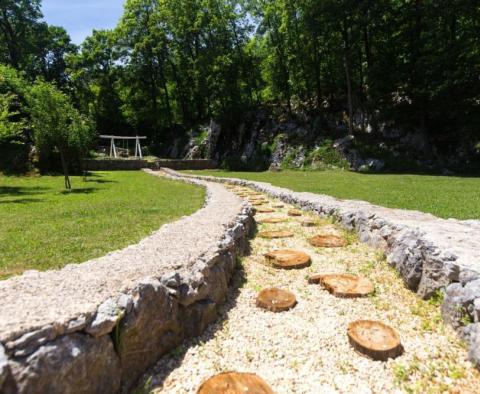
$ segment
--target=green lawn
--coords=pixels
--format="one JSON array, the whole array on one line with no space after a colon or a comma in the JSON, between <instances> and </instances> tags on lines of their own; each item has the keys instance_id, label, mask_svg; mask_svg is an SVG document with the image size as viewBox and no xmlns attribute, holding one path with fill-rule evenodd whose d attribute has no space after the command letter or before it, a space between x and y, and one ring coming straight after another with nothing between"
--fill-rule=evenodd
<instances>
[{"instance_id":1,"label":"green lawn","mask_svg":"<svg viewBox=\"0 0 480 394\"><path fill-rule=\"evenodd\" d=\"M442 218L480 219L480 178L410 175L374 174L365 174L343 171L309 171L256 172L188 171L191 173L224 177L234 177L267 182L296 191L304 191L328 195L344 199L356 199L368 201L375 204L390 207L418 210L431 213Z\"/></svg>"},{"instance_id":2,"label":"green lawn","mask_svg":"<svg viewBox=\"0 0 480 394\"><path fill-rule=\"evenodd\" d=\"M63 191L63 177L54 176L32 177L10 177L0 176L0 277L4 278L29 269L43 270L61 267L69 263L82 262L136 242L158 228L164 223L195 212L203 205L204 192L203 188L159 178L140 172L96 172L85 181L80 177L72 177L73 192Z\"/></svg>"}]
</instances>

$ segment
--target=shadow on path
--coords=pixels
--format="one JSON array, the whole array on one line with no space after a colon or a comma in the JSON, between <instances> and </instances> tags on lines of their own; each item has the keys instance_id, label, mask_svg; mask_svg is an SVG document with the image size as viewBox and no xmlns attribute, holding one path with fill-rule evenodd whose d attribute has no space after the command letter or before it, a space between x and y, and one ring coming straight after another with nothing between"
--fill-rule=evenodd
<instances>
[{"instance_id":1,"label":"shadow on path","mask_svg":"<svg viewBox=\"0 0 480 394\"><path fill-rule=\"evenodd\" d=\"M226 300L225 303L218 308L218 318L206 328L203 334L197 337L187 339L180 345L158 360L157 364L152 368L140 379L139 384L135 393L149 392L157 388L161 388L171 372L172 372L181 365L186 354L191 347L203 344L214 339L217 331L222 330L224 324L228 319L229 311L237 305L237 299L243 286L246 281L246 275L242 265L239 261L230 282ZM250 253L250 251L243 256L243 258L247 257Z\"/></svg>"}]
</instances>

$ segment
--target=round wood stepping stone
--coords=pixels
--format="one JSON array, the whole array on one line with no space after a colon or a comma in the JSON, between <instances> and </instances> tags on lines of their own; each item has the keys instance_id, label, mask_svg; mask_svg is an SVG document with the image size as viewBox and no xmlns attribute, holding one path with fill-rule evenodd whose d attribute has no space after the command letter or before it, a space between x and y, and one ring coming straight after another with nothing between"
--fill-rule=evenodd
<instances>
[{"instance_id":1,"label":"round wood stepping stone","mask_svg":"<svg viewBox=\"0 0 480 394\"><path fill-rule=\"evenodd\" d=\"M322 274L316 274L308 277L308 283L311 284L319 284L321 279L324 275Z\"/></svg>"},{"instance_id":2,"label":"round wood stepping stone","mask_svg":"<svg viewBox=\"0 0 480 394\"><path fill-rule=\"evenodd\" d=\"M267 253L264 255L268 262L276 268L289 269L298 269L307 267L311 265L311 258L305 253L298 251L287 249L283 250L278 250Z\"/></svg>"},{"instance_id":3,"label":"round wood stepping stone","mask_svg":"<svg viewBox=\"0 0 480 394\"><path fill-rule=\"evenodd\" d=\"M285 218L275 217L268 217L266 218L265 218L257 220L258 223L271 224L277 223L281 223L286 222L286 220Z\"/></svg>"},{"instance_id":4,"label":"round wood stepping stone","mask_svg":"<svg viewBox=\"0 0 480 394\"><path fill-rule=\"evenodd\" d=\"M281 312L286 311L294 307L297 303L296 298L294 294L288 291L276 288L268 288L261 291L257 296L256 305L261 308L265 309L272 312Z\"/></svg>"},{"instance_id":5,"label":"round wood stepping stone","mask_svg":"<svg viewBox=\"0 0 480 394\"><path fill-rule=\"evenodd\" d=\"M306 218L299 221L301 225L301 226L306 227L312 227L316 226L316 222L312 219Z\"/></svg>"},{"instance_id":6,"label":"round wood stepping stone","mask_svg":"<svg viewBox=\"0 0 480 394\"><path fill-rule=\"evenodd\" d=\"M389 358L395 358L403 353L403 348L398 333L391 327L379 321L363 320L358 320L349 324L347 333L350 343L356 351L375 360L385 361Z\"/></svg>"},{"instance_id":7,"label":"round wood stepping stone","mask_svg":"<svg viewBox=\"0 0 480 394\"><path fill-rule=\"evenodd\" d=\"M258 201L249 201L252 206L259 206L264 204L264 202Z\"/></svg>"},{"instance_id":8,"label":"round wood stepping stone","mask_svg":"<svg viewBox=\"0 0 480 394\"><path fill-rule=\"evenodd\" d=\"M288 211L288 216L302 216L302 211L296 209L292 209Z\"/></svg>"},{"instance_id":9,"label":"round wood stepping stone","mask_svg":"<svg viewBox=\"0 0 480 394\"><path fill-rule=\"evenodd\" d=\"M338 236L332 235L318 235L308 239L308 241L312 246L317 247L343 247L348 245L348 243L345 239Z\"/></svg>"},{"instance_id":10,"label":"round wood stepping stone","mask_svg":"<svg viewBox=\"0 0 480 394\"><path fill-rule=\"evenodd\" d=\"M313 278L318 279L318 283L322 284L330 293L338 297L350 298L363 297L373 293L375 290L373 283L368 279L364 277L346 274L329 274L325 275L320 275L309 278L309 282Z\"/></svg>"},{"instance_id":11,"label":"round wood stepping stone","mask_svg":"<svg viewBox=\"0 0 480 394\"><path fill-rule=\"evenodd\" d=\"M264 202L269 201L267 200L262 197L250 197L249 200L254 201L262 201Z\"/></svg>"},{"instance_id":12,"label":"round wood stepping stone","mask_svg":"<svg viewBox=\"0 0 480 394\"><path fill-rule=\"evenodd\" d=\"M274 392L263 379L254 374L248 373L226 372L214 376L205 381L198 389L197 394L274 394Z\"/></svg>"},{"instance_id":13,"label":"round wood stepping stone","mask_svg":"<svg viewBox=\"0 0 480 394\"><path fill-rule=\"evenodd\" d=\"M284 206L284 204L278 203L277 204L273 204L273 207L276 208L283 208Z\"/></svg>"},{"instance_id":14,"label":"round wood stepping stone","mask_svg":"<svg viewBox=\"0 0 480 394\"><path fill-rule=\"evenodd\" d=\"M293 237L294 236L293 232L280 230L281 231L263 231L258 233L258 236L262 238L270 239L283 238Z\"/></svg>"},{"instance_id":15,"label":"round wood stepping stone","mask_svg":"<svg viewBox=\"0 0 480 394\"><path fill-rule=\"evenodd\" d=\"M271 208L256 208L256 212L259 213L271 213L275 212L275 210Z\"/></svg>"}]
</instances>

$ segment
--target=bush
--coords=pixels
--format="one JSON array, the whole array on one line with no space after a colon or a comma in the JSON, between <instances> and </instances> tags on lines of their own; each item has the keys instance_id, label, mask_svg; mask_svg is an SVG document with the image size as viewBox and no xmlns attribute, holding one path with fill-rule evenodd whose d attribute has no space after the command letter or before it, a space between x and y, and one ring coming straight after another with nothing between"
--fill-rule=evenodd
<instances>
[{"instance_id":1,"label":"bush","mask_svg":"<svg viewBox=\"0 0 480 394\"><path fill-rule=\"evenodd\" d=\"M25 103L25 97L27 90L27 84L19 72L10 67L0 65L0 171L9 172L26 172L29 168L29 162L28 147L26 143L28 136L28 115Z\"/></svg>"},{"instance_id":2,"label":"bush","mask_svg":"<svg viewBox=\"0 0 480 394\"><path fill-rule=\"evenodd\" d=\"M88 121L80 115L78 111L73 107L68 97L57 89L51 84L42 81L38 81L31 90L28 98L32 124L34 132L34 139L40 161L44 158L51 158L55 153L59 155L65 177L65 188L71 189L68 173L68 167L71 163L80 161L81 157L87 155L93 136L92 129Z\"/></svg>"},{"instance_id":3,"label":"bush","mask_svg":"<svg viewBox=\"0 0 480 394\"><path fill-rule=\"evenodd\" d=\"M322 144L311 151L307 156L306 162L306 166L312 169L325 169L330 167L334 167L344 169L349 169L349 163L339 151L333 147L333 141L326 139Z\"/></svg>"}]
</instances>

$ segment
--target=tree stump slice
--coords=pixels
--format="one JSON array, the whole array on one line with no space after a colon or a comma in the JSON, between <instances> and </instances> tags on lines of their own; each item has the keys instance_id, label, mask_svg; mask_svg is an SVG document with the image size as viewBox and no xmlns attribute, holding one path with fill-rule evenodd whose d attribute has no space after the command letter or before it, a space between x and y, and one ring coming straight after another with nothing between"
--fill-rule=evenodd
<instances>
[{"instance_id":1,"label":"tree stump slice","mask_svg":"<svg viewBox=\"0 0 480 394\"><path fill-rule=\"evenodd\" d=\"M318 283L325 287L325 289L335 296L339 297L348 298L364 297L375 292L374 284L368 279L364 277L346 274L328 274L326 275L318 275Z\"/></svg>"},{"instance_id":2,"label":"tree stump slice","mask_svg":"<svg viewBox=\"0 0 480 394\"><path fill-rule=\"evenodd\" d=\"M301 225L301 226L306 227L312 227L316 226L316 222L312 219L306 218L299 221Z\"/></svg>"},{"instance_id":3,"label":"tree stump slice","mask_svg":"<svg viewBox=\"0 0 480 394\"><path fill-rule=\"evenodd\" d=\"M257 296L256 305L261 308L265 309L272 312L281 312L286 311L294 307L297 303L296 298L294 294L288 291L276 288L269 288L261 291Z\"/></svg>"},{"instance_id":4,"label":"tree stump slice","mask_svg":"<svg viewBox=\"0 0 480 394\"><path fill-rule=\"evenodd\" d=\"M264 231L258 233L258 236L262 238L270 239L283 238L293 237L294 235L292 232L288 231Z\"/></svg>"},{"instance_id":5,"label":"tree stump slice","mask_svg":"<svg viewBox=\"0 0 480 394\"><path fill-rule=\"evenodd\" d=\"M322 274L315 274L317 275L312 275L308 277L308 283L311 284L319 284L321 279L324 275Z\"/></svg>"},{"instance_id":6,"label":"tree stump slice","mask_svg":"<svg viewBox=\"0 0 480 394\"><path fill-rule=\"evenodd\" d=\"M391 327L381 322L366 320L359 320L349 324L347 333L350 343L356 351L375 360L385 361L391 358L397 357L403 353L403 348L398 333Z\"/></svg>"},{"instance_id":7,"label":"tree stump slice","mask_svg":"<svg viewBox=\"0 0 480 394\"><path fill-rule=\"evenodd\" d=\"M335 235L318 235L309 239L308 241L312 246L317 247L343 247L348 245L348 241L343 238Z\"/></svg>"},{"instance_id":8,"label":"tree stump slice","mask_svg":"<svg viewBox=\"0 0 480 394\"><path fill-rule=\"evenodd\" d=\"M274 206L272 207L277 208L284 208L284 204L278 203L272 205Z\"/></svg>"},{"instance_id":9,"label":"tree stump slice","mask_svg":"<svg viewBox=\"0 0 480 394\"><path fill-rule=\"evenodd\" d=\"M274 392L263 379L256 375L248 373L226 372L214 376L205 381L198 389L197 394L274 394Z\"/></svg>"},{"instance_id":10,"label":"tree stump slice","mask_svg":"<svg viewBox=\"0 0 480 394\"><path fill-rule=\"evenodd\" d=\"M281 223L286 222L286 220L285 218L273 217L269 217L265 218L257 220L258 223L269 224Z\"/></svg>"},{"instance_id":11,"label":"tree stump slice","mask_svg":"<svg viewBox=\"0 0 480 394\"><path fill-rule=\"evenodd\" d=\"M292 209L288 211L288 216L299 217L297 216L302 216L302 211L296 209Z\"/></svg>"},{"instance_id":12,"label":"tree stump slice","mask_svg":"<svg viewBox=\"0 0 480 394\"><path fill-rule=\"evenodd\" d=\"M298 251L287 249L283 250L278 250L267 253L264 255L268 263L272 264L272 266L276 268L289 269L299 269L307 267L311 265L311 258L305 253Z\"/></svg>"},{"instance_id":13,"label":"tree stump slice","mask_svg":"<svg viewBox=\"0 0 480 394\"><path fill-rule=\"evenodd\" d=\"M250 204L253 206L260 206L264 204L264 202L258 201L250 201Z\"/></svg>"},{"instance_id":14,"label":"tree stump slice","mask_svg":"<svg viewBox=\"0 0 480 394\"><path fill-rule=\"evenodd\" d=\"M256 208L256 212L259 213L271 213L275 212L275 210L271 208Z\"/></svg>"}]
</instances>

